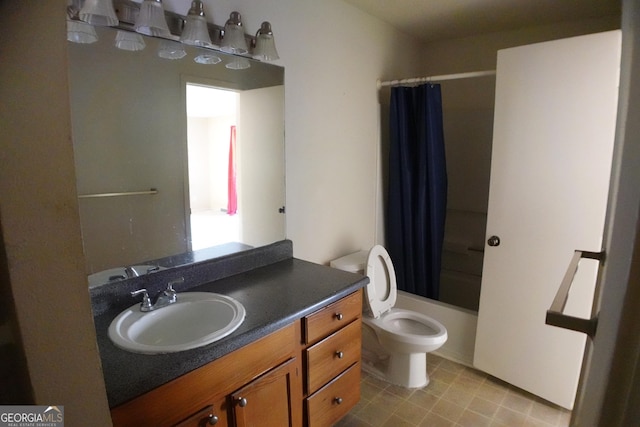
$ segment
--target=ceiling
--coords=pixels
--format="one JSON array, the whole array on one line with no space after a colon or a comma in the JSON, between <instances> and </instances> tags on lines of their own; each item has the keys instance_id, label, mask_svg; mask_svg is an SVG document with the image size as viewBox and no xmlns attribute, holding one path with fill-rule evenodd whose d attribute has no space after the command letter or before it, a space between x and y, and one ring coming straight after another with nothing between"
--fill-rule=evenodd
<instances>
[{"instance_id":1,"label":"ceiling","mask_svg":"<svg viewBox=\"0 0 640 427\"><path fill-rule=\"evenodd\" d=\"M514 30L520 28L562 22L574 21L611 16L619 16L621 8L620 0L343 0L346 2L388 23L402 31L426 42L463 37L500 31Z\"/></svg>"}]
</instances>

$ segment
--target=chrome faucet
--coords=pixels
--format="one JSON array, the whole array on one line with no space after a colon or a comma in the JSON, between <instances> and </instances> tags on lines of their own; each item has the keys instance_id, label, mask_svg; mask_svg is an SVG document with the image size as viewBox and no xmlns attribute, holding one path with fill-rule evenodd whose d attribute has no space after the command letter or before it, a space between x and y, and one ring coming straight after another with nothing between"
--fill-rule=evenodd
<instances>
[{"instance_id":1,"label":"chrome faucet","mask_svg":"<svg viewBox=\"0 0 640 427\"><path fill-rule=\"evenodd\" d=\"M152 303L150 298L146 289L141 289L131 292L131 296L135 296L142 294L143 299L140 305L140 312L149 312L172 304L177 302L177 293L172 286L175 284L184 282L184 277L168 282L166 289L160 293L156 299L155 303Z\"/></svg>"}]
</instances>

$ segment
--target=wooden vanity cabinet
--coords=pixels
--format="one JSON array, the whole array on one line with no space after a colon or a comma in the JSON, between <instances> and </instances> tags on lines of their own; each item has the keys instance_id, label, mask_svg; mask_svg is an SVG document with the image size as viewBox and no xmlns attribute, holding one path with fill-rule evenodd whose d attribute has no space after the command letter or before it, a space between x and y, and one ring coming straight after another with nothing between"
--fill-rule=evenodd
<instances>
[{"instance_id":1,"label":"wooden vanity cabinet","mask_svg":"<svg viewBox=\"0 0 640 427\"><path fill-rule=\"evenodd\" d=\"M276 426L293 427L300 426L301 418L299 406L300 396L291 388L301 385L295 379L300 373L298 360L294 357L268 372L260 376L229 396L225 396L215 403L206 407L179 423L174 427L203 427L207 426L226 427Z\"/></svg>"},{"instance_id":2,"label":"wooden vanity cabinet","mask_svg":"<svg viewBox=\"0 0 640 427\"><path fill-rule=\"evenodd\" d=\"M300 328L298 323L293 323L204 366L175 379L153 390L110 410L114 427L127 426L179 426L200 427L210 425L229 427L241 424L256 413L252 408L272 408L276 402L287 402L289 423L273 424L279 426L302 426L302 384L299 345ZM245 411L236 410L241 402L232 400L239 391L249 391Z\"/></svg>"},{"instance_id":3,"label":"wooden vanity cabinet","mask_svg":"<svg viewBox=\"0 0 640 427\"><path fill-rule=\"evenodd\" d=\"M306 346L303 352L305 372L305 424L310 427L330 426L344 416L356 405L360 398L361 323L362 301L362 291L358 291L308 316L303 319L304 342Z\"/></svg>"},{"instance_id":4,"label":"wooden vanity cabinet","mask_svg":"<svg viewBox=\"0 0 640 427\"><path fill-rule=\"evenodd\" d=\"M360 356L362 293L360 290L250 344L112 409L111 413L114 426L158 426L201 427L213 425L219 427L313 427L330 426L345 415L360 399Z\"/></svg>"}]
</instances>

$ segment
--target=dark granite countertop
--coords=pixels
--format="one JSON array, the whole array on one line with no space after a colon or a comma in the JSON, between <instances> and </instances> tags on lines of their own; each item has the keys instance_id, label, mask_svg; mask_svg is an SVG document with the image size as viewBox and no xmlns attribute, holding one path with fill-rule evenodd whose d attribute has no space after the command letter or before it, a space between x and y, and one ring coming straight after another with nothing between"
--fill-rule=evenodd
<instances>
[{"instance_id":1,"label":"dark granite countertop","mask_svg":"<svg viewBox=\"0 0 640 427\"><path fill-rule=\"evenodd\" d=\"M244 305L247 314L243 323L234 333L219 341L200 348L174 353L154 355L138 354L122 350L114 346L108 337L107 330L110 323L123 309L115 306L102 312L94 318L109 404L112 408L221 357L293 322L300 318L361 288L369 282L367 277L292 258L288 258L268 265L189 288L188 291L206 291L224 294L236 299Z\"/></svg>"}]
</instances>

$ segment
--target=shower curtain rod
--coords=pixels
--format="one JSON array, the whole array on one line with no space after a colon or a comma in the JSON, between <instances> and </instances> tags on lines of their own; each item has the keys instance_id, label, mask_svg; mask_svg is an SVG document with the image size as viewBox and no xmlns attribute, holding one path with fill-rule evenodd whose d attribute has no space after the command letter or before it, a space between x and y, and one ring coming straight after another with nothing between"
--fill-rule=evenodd
<instances>
[{"instance_id":1,"label":"shower curtain rod","mask_svg":"<svg viewBox=\"0 0 640 427\"><path fill-rule=\"evenodd\" d=\"M377 80L377 88L379 89L386 86L396 86L405 84L422 83L424 82L439 81L460 79L471 78L489 76L497 74L495 70L484 70L486 71L481 71L461 73L442 75L424 77L410 78L406 79L385 81Z\"/></svg>"}]
</instances>

